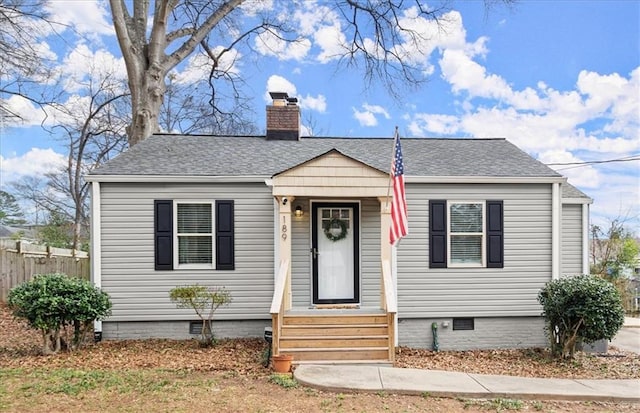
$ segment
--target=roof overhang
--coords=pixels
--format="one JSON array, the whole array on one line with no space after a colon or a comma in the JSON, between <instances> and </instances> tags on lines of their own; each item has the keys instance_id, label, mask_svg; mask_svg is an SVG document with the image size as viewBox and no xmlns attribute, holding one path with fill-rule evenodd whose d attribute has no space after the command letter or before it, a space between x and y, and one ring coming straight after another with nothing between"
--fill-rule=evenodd
<instances>
[{"instance_id":1,"label":"roof overhang","mask_svg":"<svg viewBox=\"0 0 640 413\"><path fill-rule=\"evenodd\" d=\"M246 183L271 181L273 177L265 175L210 176L188 175L86 175L84 179L88 182L156 183ZM506 177L484 176L417 176L405 175L405 183L454 183L458 184L471 183L501 184L512 183L564 183L568 180L564 177Z\"/></svg>"},{"instance_id":2,"label":"roof overhang","mask_svg":"<svg viewBox=\"0 0 640 413\"><path fill-rule=\"evenodd\" d=\"M583 198L562 198L562 203L565 204L592 204L594 199L587 197Z\"/></svg>"},{"instance_id":3,"label":"roof overhang","mask_svg":"<svg viewBox=\"0 0 640 413\"><path fill-rule=\"evenodd\" d=\"M271 176L263 175L225 176L207 176L185 175L86 175L84 179L88 182L123 183L253 183L258 182L263 183Z\"/></svg>"},{"instance_id":4,"label":"roof overhang","mask_svg":"<svg viewBox=\"0 0 640 413\"><path fill-rule=\"evenodd\" d=\"M550 184L553 183L566 183L568 178L559 176L557 177L512 177L482 176L410 176L405 175L405 181L407 184L412 183L441 183L462 184L469 183L500 184L519 183L517 184L528 183Z\"/></svg>"}]
</instances>

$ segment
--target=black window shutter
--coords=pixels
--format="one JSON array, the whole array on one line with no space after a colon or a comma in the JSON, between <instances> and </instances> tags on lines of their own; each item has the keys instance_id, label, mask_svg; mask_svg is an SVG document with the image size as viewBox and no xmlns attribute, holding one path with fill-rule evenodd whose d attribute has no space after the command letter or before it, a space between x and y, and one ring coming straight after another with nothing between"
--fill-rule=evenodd
<instances>
[{"instance_id":1,"label":"black window shutter","mask_svg":"<svg viewBox=\"0 0 640 413\"><path fill-rule=\"evenodd\" d=\"M504 239L503 216L503 201L487 201L487 244L486 246L487 250L486 254L487 260L486 266L489 268L504 268Z\"/></svg>"},{"instance_id":2,"label":"black window shutter","mask_svg":"<svg viewBox=\"0 0 640 413\"><path fill-rule=\"evenodd\" d=\"M155 234L154 238L155 242L154 246L155 256L155 270L173 270L173 200L154 200L154 220Z\"/></svg>"},{"instance_id":3,"label":"black window shutter","mask_svg":"<svg viewBox=\"0 0 640 413\"><path fill-rule=\"evenodd\" d=\"M429 200L429 268L447 268L447 219L446 200Z\"/></svg>"},{"instance_id":4,"label":"black window shutter","mask_svg":"<svg viewBox=\"0 0 640 413\"><path fill-rule=\"evenodd\" d=\"M216 215L215 219L216 225L216 270L235 270L234 253L234 200L218 200L215 207Z\"/></svg>"}]
</instances>

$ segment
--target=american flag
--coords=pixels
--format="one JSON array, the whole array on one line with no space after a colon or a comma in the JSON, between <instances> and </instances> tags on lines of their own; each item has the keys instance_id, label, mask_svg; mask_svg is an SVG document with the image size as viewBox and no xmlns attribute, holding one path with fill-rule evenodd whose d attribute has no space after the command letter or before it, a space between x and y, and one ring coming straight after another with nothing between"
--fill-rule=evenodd
<instances>
[{"instance_id":1,"label":"american flag","mask_svg":"<svg viewBox=\"0 0 640 413\"><path fill-rule=\"evenodd\" d=\"M404 178L404 168L402 152L400 140L397 130L396 130L394 146L394 155L392 161L391 172L393 191L391 210L390 243L395 246L400 239L408 234L408 225Z\"/></svg>"}]
</instances>

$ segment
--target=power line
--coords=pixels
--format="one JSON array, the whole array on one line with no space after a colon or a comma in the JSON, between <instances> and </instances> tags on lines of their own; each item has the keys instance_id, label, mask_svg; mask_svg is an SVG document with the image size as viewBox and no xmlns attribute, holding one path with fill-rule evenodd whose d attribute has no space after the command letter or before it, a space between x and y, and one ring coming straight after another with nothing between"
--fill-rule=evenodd
<instances>
[{"instance_id":1,"label":"power line","mask_svg":"<svg viewBox=\"0 0 640 413\"><path fill-rule=\"evenodd\" d=\"M626 157L611 159L604 160L586 161L577 162L557 163L549 163L545 165L550 166L569 166L566 168L560 168L556 170L561 170L570 169L592 165L597 164L615 163L620 162L625 162L636 161L640 160L640 154L634 154Z\"/></svg>"}]
</instances>

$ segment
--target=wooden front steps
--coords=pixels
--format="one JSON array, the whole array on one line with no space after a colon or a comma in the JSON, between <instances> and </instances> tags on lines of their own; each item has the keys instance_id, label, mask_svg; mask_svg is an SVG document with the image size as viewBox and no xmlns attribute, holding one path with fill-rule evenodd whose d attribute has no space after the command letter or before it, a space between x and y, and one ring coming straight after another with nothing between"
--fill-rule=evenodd
<instances>
[{"instance_id":1,"label":"wooden front steps","mask_svg":"<svg viewBox=\"0 0 640 413\"><path fill-rule=\"evenodd\" d=\"M291 313L283 315L283 323L280 338L280 354L291 354L294 358L294 364L309 363L390 363L389 333L386 314L376 313L354 313L347 311L344 313L314 313L300 314Z\"/></svg>"}]
</instances>

